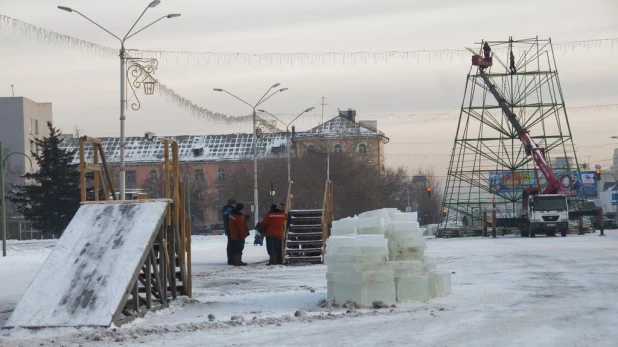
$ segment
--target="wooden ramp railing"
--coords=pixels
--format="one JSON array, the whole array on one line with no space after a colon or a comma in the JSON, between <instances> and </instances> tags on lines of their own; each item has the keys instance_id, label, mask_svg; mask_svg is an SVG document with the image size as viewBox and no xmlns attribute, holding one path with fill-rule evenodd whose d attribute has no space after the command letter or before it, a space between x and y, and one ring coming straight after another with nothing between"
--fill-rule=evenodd
<instances>
[{"instance_id":1,"label":"wooden ramp railing","mask_svg":"<svg viewBox=\"0 0 618 347\"><path fill-rule=\"evenodd\" d=\"M94 201L99 201L100 199L99 189L102 188L104 193L103 200L109 200L110 195L115 200L116 198L104 151L99 139L87 136L80 137L79 153L80 157L80 178L81 200L83 202L87 201L86 172L94 172ZM93 148L93 162L87 162L86 160L85 149L87 141L91 143ZM98 162L100 157L101 163Z\"/></svg>"}]
</instances>

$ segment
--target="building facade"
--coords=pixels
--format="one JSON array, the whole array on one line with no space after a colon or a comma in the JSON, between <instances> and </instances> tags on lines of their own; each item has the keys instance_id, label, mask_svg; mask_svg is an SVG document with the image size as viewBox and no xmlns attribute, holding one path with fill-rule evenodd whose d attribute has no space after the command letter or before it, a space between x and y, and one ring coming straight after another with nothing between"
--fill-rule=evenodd
<instances>
[{"instance_id":1,"label":"building facade","mask_svg":"<svg viewBox=\"0 0 618 347\"><path fill-rule=\"evenodd\" d=\"M12 153L22 153L29 156L33 152L38 152L35 140L43 137L47 135L47 127L46 123L52 121L52 103L39 103L23 97L0 97L0 140L3 144L4 153L1 154L3 158ZM30 170L30 162L26 156L18 154L10 156L6 162L7 179L13 184L23 184L24 180L21 176ZM38 170L37 163L32 159L32 171Z\"/></svg>"},{"instance_id":2,"label":"building facade","mask_svg":"<svg viewBox=\"0 0 618 347\"><path fill-rule=\"evenodd\" d=\"M182 175L188 175L194 182L199 182L210 198L215 200L204 214L207 223L217 223L220 219L220 210L228 198L221 194L226 183L232 178L253 181L253 134L228 134L221 135L164 136L177 142L179 147L179 168ZM336 153L344 151L355 155L361 160L378 165L384 170L384 145L388 140L383 133L377 131L375 122L371 125L358 122L346 113L307 131L288 134L283 132L262 134L257 140L258 156L260 163L271 160L285 160L287 156L287 135L291 137L290 153L292 157L299 156L308 150ZM148 190L162 181L162 165L164 154L163 137L148 133L143 137L129 137L125 139L126 190ZM108 162L112 171L111 175L117 189L117 180L120 158L120 142L118 137L100 138ZM66 150L76 150L74 163L79 163L79 138L66 138L63 145ZM85 148L86 161L92 162L93 148L88 143Z\"/></svg>"}]
</instances>

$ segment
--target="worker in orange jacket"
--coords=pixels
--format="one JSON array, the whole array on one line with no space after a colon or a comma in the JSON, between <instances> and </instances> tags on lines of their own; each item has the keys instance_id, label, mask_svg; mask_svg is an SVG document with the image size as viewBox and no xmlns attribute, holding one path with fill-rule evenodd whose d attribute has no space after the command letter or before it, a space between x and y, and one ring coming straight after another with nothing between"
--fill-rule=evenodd
<instances>
[{"instance_id":1,"label":"worker in orange jacket","mask_svg":"<svg viewBox=\"0 0 618 347\"><path fill-rule=\"evenodd\" d=\"M283 264L281 245L283 234L283 232L287 219L285 212L278 209L277 205L273 204L269 212L264 217L261 223L263 229L266 233L266 239L267 251L270 257L268 265Z\"/></svg>"},{"instance_id":2,"label":"worker in orange jacket","mask_svg":"<svg viewBox=\"0 0 618 347\"><path fill-rule=\"evenodd\" d=\"M245 239L250 235L248 227L246 222L246 218L241 211L243 210L244 206L242 203L237 203L236 206L229 215L228 222L230 233L230 237L232 244L232 258L234 266L246 266L247 264L242 261L242 253L244 249Z\"/></svg>"}]
</instances>

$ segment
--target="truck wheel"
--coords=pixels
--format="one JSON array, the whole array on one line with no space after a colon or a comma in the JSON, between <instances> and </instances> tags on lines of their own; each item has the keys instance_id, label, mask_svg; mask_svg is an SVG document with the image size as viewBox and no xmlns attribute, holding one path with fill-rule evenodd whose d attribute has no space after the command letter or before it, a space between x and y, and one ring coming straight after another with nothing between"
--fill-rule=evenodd
<instances>
[{"instance_id":1,"label":"truck wheel","mask_svg":"<svg viewBox=\"0 0 618 347\"><path fill-rule=\"evenodd\" d=\"M530 230L529 234L531 238L533 238L537 235L534 235L537 233L533 230Z\"/></svg>"},{"instance_id":2,"label":"truck wheel","mask_svg":"<svg viewBox=\"0 0 618 347\"><path fill-rule=\"evenodd\" d=\"M529 236L529 232L526 230L522 230L524 229L520 230L520 236L523 237L527 237Z\"/></svg>"},{"instance_id":3,"label":"truck wheel","mask_svg":"<svg viewBox=\"0 0 618 347\"><path fill-rule=\"evenodd\" d=\"M561 235L562 237L566 237L567 233L567 230L561 230Z\"/></svg>"}]
</instances>

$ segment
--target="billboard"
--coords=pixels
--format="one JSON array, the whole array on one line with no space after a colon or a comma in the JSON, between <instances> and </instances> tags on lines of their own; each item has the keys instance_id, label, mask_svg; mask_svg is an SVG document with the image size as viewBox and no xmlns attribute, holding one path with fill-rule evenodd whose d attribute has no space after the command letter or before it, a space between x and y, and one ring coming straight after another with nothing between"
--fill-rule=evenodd
<instances>
[{"instance_id":1,"label":"billboard","mask_svg":"<svg viewBox=\"0 0 618 347\"><path fill-rule=\"evenodd\" d=\"M521 171L497 171L489 173L489 182L490 192L495 193L502 193L517 194L522 192L524 188L537 187L538 178L534 170L523 170ZM556 171L555 174L558 178L561 186L558 193L570 196L591 197L596 196L597 184L594 171L582 171L579 175L577 171L570 172ZM546 180L542 179L541 184Z\"/></svg>"},{"instance_id":2,"label":"billboard","mask_svg":"<svg viewBox=\"0 0 618 347\"><path fill-rule=\"evenodd\" d=\"M490 192L495 193L505 192L512 193L521 193L524 188L536 187L537 183L537 178L534 170L525 170L521 171L497 171L489 173L489 180Z\"/></svg>"},{"instance_id":3,"label":"billboard","mask_svg":"<svg viewBox=\"0 0 618 347\"><path fill-rule=\"evenodd\" d=\"M580 196L589 197L596 197L597 193L597 181L595 178L596 175L594 171L581 171L581 177L579 181L581 186Z\"/></svg>"}]
</instances>

